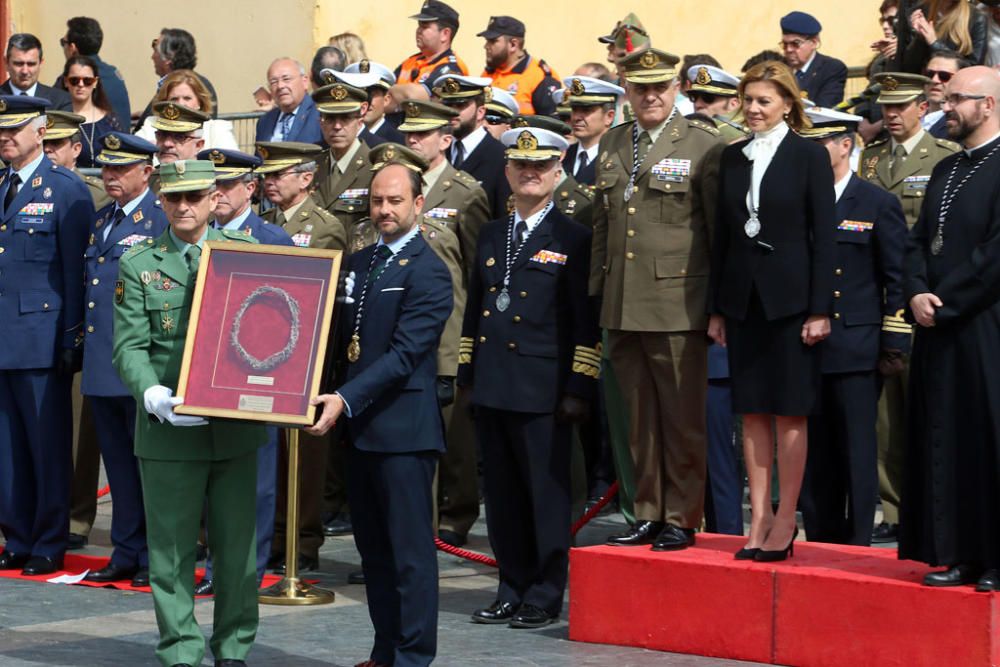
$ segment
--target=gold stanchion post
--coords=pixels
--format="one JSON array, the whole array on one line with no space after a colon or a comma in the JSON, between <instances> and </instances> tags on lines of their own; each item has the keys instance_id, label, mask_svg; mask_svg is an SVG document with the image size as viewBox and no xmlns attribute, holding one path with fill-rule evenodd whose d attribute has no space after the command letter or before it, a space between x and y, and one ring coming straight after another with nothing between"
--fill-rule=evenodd
<instances>
[{"instance_id":1,"label":"gold stanchion post","mask_svg":"<svg viewBox=\"0 0 1000 667\"><path fill-rule=\"evenodd\" d=\"M317 605L333 603L335 599L334 592L320 588L299 580L298 575L299 505L299 429L287 429L288 453L288 469L285 560L286 566L285 575L281 581L261 591L258 598L260 603L276 605Z\"/></svg>"}]
</instances>

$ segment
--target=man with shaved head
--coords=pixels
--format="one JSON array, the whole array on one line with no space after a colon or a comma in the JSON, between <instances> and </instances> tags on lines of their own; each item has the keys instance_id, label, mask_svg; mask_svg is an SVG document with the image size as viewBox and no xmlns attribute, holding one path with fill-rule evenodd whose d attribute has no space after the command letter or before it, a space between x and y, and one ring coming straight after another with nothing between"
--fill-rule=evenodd
<instances>
[{"instance_id":1,"label":"man with shaved head","mask_svg":"<svg viewBox=\"0 0 1000 667\"><path fill-rule=\"evenodd\" d=\"M908 317L917 324L911 360L908 461L901 507L899 556L949 568L924 577L927 586L956 586L975 583L977 592L1000 591L1000 424L995 417L1000 407L1000 377L994 372L1000 362L1000 135L1000 74L988 67L972 67L959 71L947 84L943 105L949 136L962 144L964 150L937 163L928 186L925 204L909 240L906 261L905 296L909 304Z\"/></svg>"}]
</instances>

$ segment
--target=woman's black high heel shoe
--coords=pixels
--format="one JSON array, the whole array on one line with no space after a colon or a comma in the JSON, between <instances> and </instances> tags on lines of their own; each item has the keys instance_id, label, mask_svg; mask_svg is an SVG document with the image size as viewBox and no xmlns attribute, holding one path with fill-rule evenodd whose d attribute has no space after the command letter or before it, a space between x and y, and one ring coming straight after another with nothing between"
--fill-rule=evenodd
<instances>
[{"instance_id":1,"label":"woman's black high heel shoe","mask_svg":"<svg viewBox=\"0 0 1000 667\"><path fill-rule=\"evenodd\" d=\"M754 560L759 552L760 552L760 548L747 548L742 548L734 554L734 560Z\"/></svg>"},{"instance_id":2,"label":"woman's black high heel shoe","mask_svg":"<svg viewBox=\"0 0 1000 667\"><path fill-rule=\"evenodd\" d=\"M798 528L796 525L791 539L787 547L781 550L768 550L760 549L753 559L758 562L773 562L785 560L793 555L794 551L794 544L798 534Z\"/></svg>"}]
</instances>

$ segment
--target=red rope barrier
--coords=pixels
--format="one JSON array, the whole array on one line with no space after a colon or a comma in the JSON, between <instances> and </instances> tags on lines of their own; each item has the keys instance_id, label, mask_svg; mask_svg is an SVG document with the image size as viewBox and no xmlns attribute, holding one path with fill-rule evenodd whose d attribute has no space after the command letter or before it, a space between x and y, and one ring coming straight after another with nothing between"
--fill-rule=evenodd
<instances>
[{"instance_id":1,"label":"red rope barrier","mask_svg":"<svg viewBox=\"0 0 1000 667\"><path fill-rule=\"evenodd\" d=\"M446 543L438 537L435 537L435 544L438 550L468 560L492 567L498 567L497 561L490 556L450 545ZM618 493L619 485L617 481L608 489L605 495L576 522L572 526L571 533L574 537L580 529L596 516Z\"/></svg>"},{"instance_id":2,"label":"red rope barrier","mask_svg":"<svg viewBox=\"0 0 1000 667\"><path fill-rule=\"evenodd\" d=\"M106 486L97 491L97 498L100 498L106 495L110 492L110 486L108 485L104 485Z\"/></svg>"}]
</instances>

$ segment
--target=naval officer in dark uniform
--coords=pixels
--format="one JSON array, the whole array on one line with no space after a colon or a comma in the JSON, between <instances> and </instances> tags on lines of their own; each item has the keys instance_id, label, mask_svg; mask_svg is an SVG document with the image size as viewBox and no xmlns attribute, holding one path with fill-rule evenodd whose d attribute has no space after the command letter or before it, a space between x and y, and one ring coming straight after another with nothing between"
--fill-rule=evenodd
<instances>
[{"instance_id":1,"label":"naval officer in dark uniform","mask_svg":"<svg viewBox=\"0 0 1000 667\"><path fill-rule=\"evenodd\" d=\"M134 586L149 586L148 558L141 482L134 447L136 402L112 365L114 307L120 257L132 247L165 232L169 224L158 199L149 187L149 179L153 172L152 159L158 149L154 144L130 134L111 132L103 137L95 161L102 167L102 179L113 202L100 210L90 225L89 243L85 252L86 292L84 359L81 392L89 398L104 465L113 496L111 539L114 548L108 565L87 575L87 582L109 582L131 579Z\"/></svg>"},{"instance_id":2,"label":"naval officer in dark uniform","mask_svg":"<svg viewBox=\"0 0 1000 667\"><path fill-rule=\"evenodd\" d=\"M836 200L836 264L832 294L834 307L829 338L819 344L822 379L819 413L809 417L809 444L801 505L808 540L869 546L878 490L876 422L879 385L878 363L883 350L909 350L909 329L899 315L903 310L902 266L907 230L902 208L897 197L851 173L850 160L860 116L813 107L806 112L813 125L802 133L823 145L830 153Z\"/></svg>"},{"instance_id":3,"label":"naval officer in dark uniform","mask_svg":"<svg viewBox=\"0 0 1000 667\"><path fill-rule=\"evenodd\" d=\"M71 467L71 383L81 364L83 301L83 256L87 238L87 226L95 214L87 186L69 170L53 164L43 153L48 100L34 96L0 96L0 157L8 166L0 175L0 295L0 341L0 467L0 529L6 537L5 551L0 554L0 569L21 569L25 575L46 575L61 568L68 537Z\"/></svg>"},{"instance_id":4,"label":"naval officer in dark uniform","mask_svg":"<svg viewBox=\"0 0 1000 667\"><path fill-rule=\"evenodd\" d=\"M572 423L587 419L590 401L595 400L600 361L598 324L587 297L591 230L562 214L552 200L567 143L562 136L542 128L528 127L508 130L501 138L507 147L506 176L515 194L515 209L506 217L488 223L480 233L475 269L471 278L461 344L458 383L471 393L477 437L482 451L487 522L491 544L499 564L500 581L495 603L472 614L472 621L531 629L549 624L560 614L567 579L571 521L570 464Z\"/></svg>"}]
</instances>

